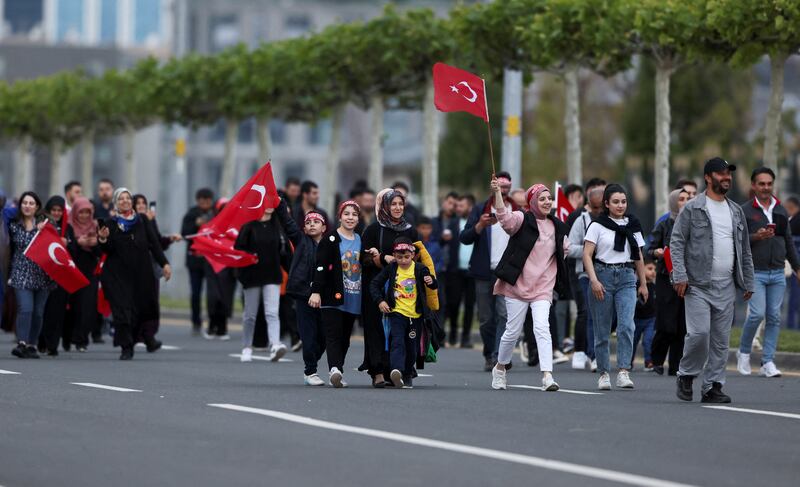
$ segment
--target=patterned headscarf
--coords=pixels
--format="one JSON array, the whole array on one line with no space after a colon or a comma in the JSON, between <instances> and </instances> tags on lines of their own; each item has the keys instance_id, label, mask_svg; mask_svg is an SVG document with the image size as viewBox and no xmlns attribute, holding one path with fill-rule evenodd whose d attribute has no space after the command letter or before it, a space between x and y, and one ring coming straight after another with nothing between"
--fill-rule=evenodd
<instances>
[{"instance_id":1,"label":"patterned headscarf","mask_svg":"<svg viewBox=\"0 0 800 487\"><path fill-rule=\"evenodd\" d=\"M536 218L541 220L546 218L546 214L542 213L537 204L538 198L542 192L547 191L549 192L549 189L543 184L537 183L530 187L526 192L526 199L529 208Z\"/></svg>"},{"instance_id":2,"label":"patterned headscarf","mask_svg":"<svg viewBox=\"0 0 800 487\"><path fill-rule=\"evenodd\" d=\"M394 198L400 197L405 205L406 199L402 193L390 188L387 188L380 191L377 196L376 211L376 218L379 224L384 227L399 232L409 229L412 226L405 220L404 215L398 220L393 219L390 212L391 204Z\"/></svg>"}]
</instances>

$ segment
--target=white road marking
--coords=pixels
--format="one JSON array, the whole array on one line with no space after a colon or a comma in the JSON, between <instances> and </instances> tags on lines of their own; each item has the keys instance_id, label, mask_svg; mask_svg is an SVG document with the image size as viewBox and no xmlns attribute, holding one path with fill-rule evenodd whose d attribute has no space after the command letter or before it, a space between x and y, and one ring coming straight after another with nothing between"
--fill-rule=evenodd
<instances>
[{"instance_id":1,"label":"white road marking","mask_svg":"<svg viewBox=\"0 0 800 487\"><path fill-rule=\"evenodd\" d=\"M603 393L598 392L594 392L574 390L564 389L563 388L556 391L565 393L583 395L603 395ZM508 387L512 388L529 389L537 390L541 391L543 388L539 386L521 385L509 385Z\"/></svg>"},{"instance_id":2,"label":"white road marking","mask_svg":"<svg viewBox=\"0 0 800 487\"><path fill-rule=\"evenodd\" d=\"M93 383L83 383L73 382L70 384L86 387L101 389L119 392L143 392L140 390L132 389L105 385Z\"/></svg>"},{"instance_id":3,"label":"white road marking","mask_svg":"<svg viewBox=\"0 0 800 487\"><path fill-rule=\"evenodd\" d=\"M0 369L0 375L22 375L20 374L22 373L13 371Z\"/></svg>"},{"instance_id":4,"label":"white road marking","mask_svg":"<svg viewBox=\"0 0 800 487\"><path fill-rule=\"evenodd\" d=\"M431 374L426 374L418 373L418 377L433 377L433 375Z\"/></svg>"},{"instance_id":5,"label":"white road marking","mask_svg":"<svg viewBox=\"0 0 800 487\"><path fill-rule=\"evenodd\" d=\"M704 408L722 410L746 413L772 416L783 417L793 419L800 419L800 414L781 412L760 410L744 408L740 408L725 406L701 406Z\"/></svg>"},{"instance_id":6,"label":"white road marking","mask_svg":"<svg viewBox=\"0 0 800 487\"><path fill-rule=\"evenodd\" d=\"M229 404L208 404L208 406L235 411L251 413L309 426L398 442L492 459L578 475L632 485L643 485L659 487L685 487L690 485L634 474L527 455L461 444L367 428L352 426L276 411Z\"/></svg>"},{"instance_id":7,"label":"white road marking","mask_svg":"<svg viewBox=\"0 0 800 487\"><path fill-rule=\"evenodd\" d=\"M170 345L162 345L161 350L181 350L181 347ZM137 343L136 346L137 349L145 349L146 345L143 343Z\"/></svg>"},{"instance_id":8,"label":"white road marking","mask_svg":"<svg viewBox=\"0 0 800 487\"><path fill-rule=\"evenodd\" d=\"M266 356L261 356L253 354L252 357L253 360L266 361L272 361ZM283 363L290 362L294 362L294 360L292 359L285 358L281 358L277 361ZM241 358L241 354L229 354L230 357L239 358Z\"/></svg>"}]
</instances>

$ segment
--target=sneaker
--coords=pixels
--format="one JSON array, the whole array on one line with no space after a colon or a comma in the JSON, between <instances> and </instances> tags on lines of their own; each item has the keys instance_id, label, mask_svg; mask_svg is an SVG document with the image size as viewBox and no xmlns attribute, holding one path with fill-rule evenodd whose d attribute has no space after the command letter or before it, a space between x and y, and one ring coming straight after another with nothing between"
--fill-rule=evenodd
<instances>
[{"instance_id":1,"label":"sneaker","mask_svg":"<svg viewBox=\"0 0 800 487\"><path fill-rule=\"evenodd\" d=\"M506 390L507 388L506 369L498 369L497 367L493 367L491 371L492 373L492 380L491 387L495 390Z\"/></svg>"},{"instance_id":2,"label":"sneaker","mask_svg":"<svg viewBox=\"0 0 800 487\"><path fill-rule=\"evenodd\" d=\"M30 345L26 347L25 353L26 357L24 358L35 359L39 359L40 357L36 347Z\"/></svg>"},{"instance_id":3,"label":"sneaker","mask_svg":"<svg viewBox=\"0 0 800 487\"><path fill-rule=\"evenodd\" d=\"M302 348L303 343L302 340L298 340L297 342L292 345L291 350L293 352L297 352L301 350Z\"/></svg>"},{"instance_id":4,"label":"sneaker","mask_svg":"<svg viewBox=\"0 0 800 487\"><path fill-rule=\"evenodd\" d=\"M694 377L686 375L684 376L678 376L677 381L677 390L676 394L678 398L684 401L692 401L693 397L693 390L692 386Z\"/></svg>"},{"instance_id":5,"label":"sneaker","mask_svg":"<svg viewBox=\"0 0 800 487\"><path fill-rule=\"evenodd\" d=\"M86 353L87 351L87 347L83 346L79 346L75 349L80 353Z\"/></svg>"},{"instance_id":6,"label":"sneaker","mask_svg":"<svg viewBox=\"0 0 800 487\"><path fill-rule=\"evenodd\" d=\"M548 392L554 392L559 390L559 385L555 381L552 374L546 374L542 380L542 390Z\"/></svg>"},{"instance_id":7,"label":"sneaker","mask_svg":"<svg viewBox=\"0 0 800 487\"><path fill-rule=\"evenodd\" d=\"M316 373L309 375L304 375L304 385L313 386L324 386L325 384L323 380L319 377L320 376Z\"/></svg>"},{"instance_id":8,"label":"sneaker","mask_svg":"<svg viewBox=\"0 0 800 487\"><path fill-rule=\"evenodd\" d=\"M573 352L572 361L572 366L571 364L572 369L581 370L585 370L586 366L589 361L587 356L585 352L579 351Z\"/></svg>"},{"instance_id":9,"label":"sneaker","mask_svg":"<svg viewBox=\"0 0 800 487\"><path fill-rule=\"evenodd\" d=\"M782 375L781 370L777 369L773 361L769 361L761 366L760 371L760 375L769 378L779 377Z\"/></svg>"},{"instance_id":10,"label":"sneaker","mask_svg":"<svg viewBox=\"0 0 800 487\"><path fill-rule=\"evenodd\" d=\"M659 375L663 375L664 373L664 367L662 366L654 366L652 371Z\"/></svg>"},{"instance_id":11,"label":"sneaker","mask_svg":"<svg viewBox=\"0 0 800 487\"><path fill-rule=\"evenodd\" d=\"M202 335L204 339L208 340L212 340L216 338L216 335L213 334L208 331L204 330L202 330Z\"/></svg>"},{"instance_id":12,"label":"sneaker","mask_svg":"<svg viewBox=\"0 0 800 487\"><path fill-rule=\"evenodd\" d=\"M26 353L26 347L24 343L20 342L12 351L11 353L15 356L22 359L27 358Z\"/></svg>"},{"instance_id":13,"label":"sneaker","mask_svg":"<svg viewBox=\"0 0 800 487\"><path fill-rule=\"evenodd\" d=\"M564 363L569 361L569 357L565 354L559 350L555 350L553 353L553 364L559 364Z\"/></svg>"},{"instance_id":14,"label":"sneaker","mask_svg":"<svg viewBox=\"0 0 800 487\"><path fill-rule=\"evenodd\" d=\"M226 333L226 334L221 335L217 335L217 339L218 339L221 341L229 341L230 339L230 335Z\"/></svg>"},{"instance_id":15,"label":"sneaker","mask_svg":"<svg viewBox=\"0 0 800 487\"><path fill-rule=\"evenodd\" d=\"M646 362L644 366L644 371L647 372L651 372L654 370L654 366L653 362Z\"/></svg>"},{"instance_id":16,"label":"sneaker","mask_svg":"<svg viewBox=\"0 0 800 487\"><path fill-rule=\"evenodd\" d=\"M573 351L574 349L574 341L571 337L566 337L562 342L562 349L565 353L569 353Z\"/></svg>"},{"instance_id":17,"label":"sneaker","mask_svg":"<svg viewBox=\"0 0 800 487\"><path fill-rule=\"evenodd\" d=\"M722 384L718 382L714 382L709 390L702 394L701 401L703 403L730 403L732 402L730 397L722 392Z\"/></svg>"},{"instance_id":18,"label":"sneaker","mask_svg":"<svg viewBox=\"0 0 800 487\"><path fill-rule=\"evenodd\" d=\"M403 379L403 384L402 389L413 389L413 379L410 377L406 377L404 378Z\"/></svg>"},{"instance_id":19,"label":"sneaker","mask_svg":"<svg viewBox=\"0 0 800 487\"><path fill-rule=\"evenodd\" d=\"M404 385L402 378L402 373L397 369L393 369L390 374L391 381L395 388L402 388Z\"/></svg>"},{"instance_id":20,"label":"sneaker","mask_svg":"<svg viewBox=\"0 0 800 487\"><path fill-rule=\"evenodd\" d=\"M737 368L738 372L742 375L751 375L752 371L750 361L750 354L741 353L738 349L736 352L737 362Z\"/></svg>"},{"instance_id":21,"label":"sneaker","mask_svg":"<svg viewBox=\"0 0 800 487\"><path fill-rule=\"evenodd\" d=\"M269 359L272 362L278 362L287 352L287 347L283 344L279 344L279 345L272 347Z\"/></svg>"},{"instance_id":22,"label":"sneaker","mask_svg":"<svg viewBox=\"0 0 800 487\"><path fill-rule=\"evenodd\" d=\"M592 359L590 363L590 369L593 373L597 371L597 363L596 359Z\"/></svg>"},{"instance_id":23,"label":"sneaker","mask_svg":"<svg viewBox=\"0 0 800 487\"><path fill-rule=\"evenodd\" d=\"M619 370L616 381L616 387L626 389L634 389L634 384L630 377L629 371L625 370Z\"/></svg>"},{"instance_id":24,"label":"sneaker","mask_svg":"<svg viewBox=\"0 0 800 487\"><path fill-rule=\"evenodd\" d=\"M605 372L600 375L600 376L598 380L598 390L611 390L611 385L609 373Z\"/></svg>"},{"instance_id":25,"label":"sneaker","mask_svg":"<svg viewBox=\"0 0 800 487\"><path fill-rule=\"evenodd\" d=\"M130 348L125 348L123 349L119 358L120 360L127 361L132 360L134 355L134 351L132 347Z\"/></svg>"},{"instance_id":26,"label":"sneaker","mask_svg":"<svg viewBox=\"0 0 800 487\"><path fill-rule=\"evenodd\" d=\"M528 362L528 351L526 343L522 340L519 345L519 352L520 358L522 362Z\"/></svg>"},{"instance_id":27,"label":"sneaker","mask_svg":"<svg viewBox=\"0 0 800 487\"><path fill-rule=\"evenodd\" d=\"M337 388L343 388L343 375L341 371L337 367L333 367L330 371L329 376L329 380L332 387Z\"/></svg>"},{"instance_id":28,"label":"sneaker","mask_svg":"<svg viewBox=\"0 0 800 487\"><path fill-rule=\"evenodd\" d=\"M250 348L244 348L242 351L241 356L240 358L241 362L252 362L252 349Z\"/></svg>"}]
</instances>

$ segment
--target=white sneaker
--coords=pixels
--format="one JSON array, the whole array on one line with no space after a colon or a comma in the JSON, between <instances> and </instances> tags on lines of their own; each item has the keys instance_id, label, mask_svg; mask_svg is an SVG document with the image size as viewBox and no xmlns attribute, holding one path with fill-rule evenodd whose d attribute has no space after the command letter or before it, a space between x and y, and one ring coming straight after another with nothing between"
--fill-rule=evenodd
<instances>
[{"instance_id":1,"label":"white sneaker","mask_svg":"<svg viewBox=\"0 0 800 487\"><path fill-rule=\"evenodd\" d=\"M496 367L492 367L492 380L491 387L496 390L507 390L507 386L506 369L499 369Z\"/></svg>"},{"instance_id":2,"label":"white sneaker","mask_svg":"<svg viewBox=\"0 0 800 487\"><path fill-rule=\"evenodd\" d=\"M559 390L559 385L555 381L552 374L547 374L543 376L542 383L542 390L548 392L554 392Z\"/></svg>"},{"instance_id":3,"label":"white sneaker","mask_svg":"<svg viewBox=\"0 0 800 487\"><path fill-rule=\"evenodd\" d=\"M611 390L611 385L610 378L609 374L606 372L601 374L598 380L598 389L601 390Z\"/></svg>"},{"instance_id":4,"label":"white sneaker","mask_svg":"<svg viewBox=\"0 0 800 487\"><path fill-rule=\"evenodd\" d=\"M310 375L304 375L304 384L310 386L323 386L325 385L324 381L320 378L318 374L315 373Z\"/></svg>"},{"instance_id":5,"label":"white sneaker","mask_svg":"<svg viewBox=\"0 0 800 487\"><path fill-rule=\"evenodd\" d=\"M228 341L230 340L230 336L229 334L226 334L222 335L217 337L217 338L222 341Z\"/></svg>"},{"instance_id":6,"label":"white sneaker","mask_svg":"<svg viewBox=\"0 0 800 487\"><path fill-rule=\"evenodd\" d=\"M736 351L737 363L737 368L738 372L742 375L751 375L752 371L750 361L750 354L744 354L738 350Z\"/></svg>"},{"instance_id":7,"label":"white sneaker","mask_svg":"<svg viewBox=\"0 0 800 487\"><path fill-rule=\"evenodd\" d=\"M630 377L629 371L625 370L620 370L617 376L616 383L616 387L621 388L630 389L634 389L634 384Z\"/></svg>"},{"instance_id":8,"label":"white sneaker","mask_svg":"<svg viewBox=\"0 0 800 487\"><path fill-rule=\"evenodd\" d=\"M279 344L279 345L272 347L269 359L272 362L278 362L287 352L287 347L283 344Z\"/></svg>"},{"instance_id":9,"label":"white sneaker","mask_svg":"<svg viewBox=\"0 0 800 487\"><path fill-rule=\"evenodd\" d=\"M341 371L337 367L333 367L330 371L330 378L329 376L330 384L335 388L343 388L343 375Z\"/></svg>"},{"instance_id":10,"label":"white sneaker","mask_svg":"<svg viewBox=\"0 0 800 487\"><path fill-rule=\"evenodd\" d=\"M593 373L597 371L597 363L596 359L592 360L591 360L589 365L590 367L591 372L593 372Z\"/></svg>"},{"instance_id":11,"label":"white sneaker","mask_svg":"<svg viewBox=\"0 0 800 487\"><path fill-rule=\"evenodd\" d=\"M760 369L760 375L768 378L779 377L782 375L781 370L777 369L773 361L771 361L762 365Z\"/></svg>"},{"instance_id":12,"label":"white sneaker","mask_svg":"<svg viewBox=\"0 0 800 487\"><path fill-rule=\"evenodd\" d=\"M403 388L404 384L402 378L402 373L397 369L393 369L390 374L390 379L394 386L398 389Z\"/></svg>"},{"instance_id":13,"label":"white sneaker","mask_svg":"<svg viewBox=\"0 0 800 487\"><path fill-rule=\"evenodd\" d=\"M569 357L565 354L559 350L555 350L553 353L553 364L559 364L564 363L569 361Z\"/></svg>"},{"instance_id":14,"label":"white sneaker","mask_svg":"<svg viewBox=\"0 0 800 487\"><path fill-rule=\"evenodd\" d=\"M588 360L586 353L581 351L577 351L573 353L572 359L572 363L571 368L578 370L585 370Z\"/></svg>"},{"instance_id":15,"label":"white sneaker","mask_svg":"<svg viewBox=\"0 0 800 487\"><path fill-rule=\"evenodd\" d=\"M528 349L526 343L522 340L519 345L519 353L520 359L523 363L527 363L529 359Z\"/></svg>"},{"instance_id":16,"label":"white sneaker","mask_svg":"<svg viewBox=\"0 0 800 487\"><path fill-rule=\"evenodd\" d=\"M215 335L209 334L207 330L203 329L201 333L202 333L203 338L207 340L212 340L216 338Z\"/></svg>"},{"instance_id":17,"label":"white sneaker","mask_svg":"<svg viewBox=\"0 0 800 487\"><path fill-rule=\"evenodd\" d=\"M241 362L252 362L252 349L250 348L244 348L242 351L241 356L240 358Z\"/></svg>"}]
</instances>

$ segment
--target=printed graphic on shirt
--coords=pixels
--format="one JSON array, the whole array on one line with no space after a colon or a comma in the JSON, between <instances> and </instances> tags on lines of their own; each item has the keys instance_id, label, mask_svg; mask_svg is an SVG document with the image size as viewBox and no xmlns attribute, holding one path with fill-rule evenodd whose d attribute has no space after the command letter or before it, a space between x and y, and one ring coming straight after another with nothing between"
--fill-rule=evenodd
<instances>
[{"instance_id":1,"label":"printed graphic on shirt","mask_svg":"<svg viewBox=\"0 0 800 487\"><path fill-rule=\"evenodd\" d=\"M416 299L416 280L413 278L409 278L395 283L395 297L399 299Z\"/></svg>"},{"instance_id":2,"label":"printed graphic on shirt","mask_svg":"<svg viewBox=\"0 0 800 487\"><path fill-rule=\"evenodd\" d=\"M360 253L359 251L354 251L348 250L341 255L341 261L343 276L344 292L351 294L358 294L361 290L361 274Z\"/></svg>"}]
</instances>

